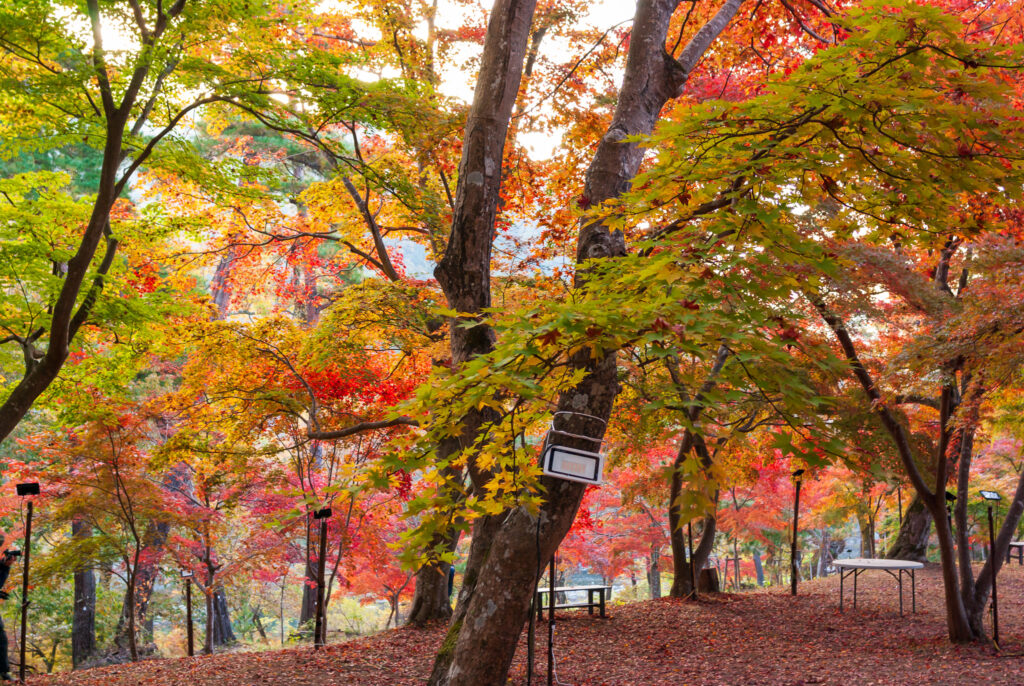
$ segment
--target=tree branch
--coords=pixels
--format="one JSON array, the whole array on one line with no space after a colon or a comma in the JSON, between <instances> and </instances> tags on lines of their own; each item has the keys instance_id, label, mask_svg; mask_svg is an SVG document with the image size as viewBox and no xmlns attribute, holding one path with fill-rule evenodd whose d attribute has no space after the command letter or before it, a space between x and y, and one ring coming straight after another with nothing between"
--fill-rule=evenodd
<instances>
[{"instance_id":1,"label":"tree branch","mask_svg":"<svg viewBox=\"0 0 1024 686\"><path fill-rule=\"evenodd\" d=\"M370 422L365 422L348 427L344 429L329 431L311 431L307 434L309 438L319 440L333 440L343 438L361 433L402 425L411 426L419 426L419 421L406 416L402 416L393 419Z\"/></svg>"}]
</instances>

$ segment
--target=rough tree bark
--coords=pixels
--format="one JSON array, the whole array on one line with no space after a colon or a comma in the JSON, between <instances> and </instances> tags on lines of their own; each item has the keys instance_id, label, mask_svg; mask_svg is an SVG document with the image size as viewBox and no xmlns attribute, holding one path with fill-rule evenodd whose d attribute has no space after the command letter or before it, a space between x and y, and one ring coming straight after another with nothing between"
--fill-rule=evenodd
<instances>
[{"instance_id":1,"label":"rough tree bark","mask_svg":"<svg viewBox=\"0 0 1024 686\"><path fill-rule=\"evenodd\" d=\"M223 646L232 644L236 642L236 638L231 624L230 615L225 592L223 588L217 588L214 593L212 602L213 608L213 642L215 646Z\"/></svg>"},{"instance_id":2,"label":"rough tree bark","mask_svg":"<svg viewBox=\"0 0 1024 686\"><path fill-rule=\"evenodd\" d=\"M931 532L932 516L921 500L916 494L904 515L904 518L896 539L884 557L888 559L898 559L922 562L926 561L927 547Z\"/></svg>"},{"instance_id":3,"label":"rough tree bark","mask_svg":"<svg viewBox=\"0 0 1024 686\"><path fill-rule=\"evenodd\" d=\"M669 514L670 536L673 552L673 565L674 579L669 595L675 598L687 598L693 591L692 580L705 566L713 548L717 525L717 521L714 512L708 513L703 519L703 526L699 541L693 552L693 561L687 560L688 543L677 500L681 494L683 485L681 467L685 455L692 449L697 451L705 470L711 468L711 457L702 438L687 429L681 439L671 479ZM707 591L701 585L701 581L698 577L698 591ZM697 574L691 575L691 565L696 568Z\"/></svg>"},{"instance_id":4,"label":"rough tree bark","mask_svg":"<svg viewBox=\"0 0 1024 686\"><path fill-rule=\"evenodd\" d=\"M709 592L710 590L701 578L700 573L705 567L713 549L715 536L717 532L717 520L712 516L704 518L700 538L693 552L693 565L695 565L698 588L698 592ZM691 563L685 559L686 544L682 544L682 555L678 556L673 551L673 583L669 593L669 597L680 598L688 598L693 591L691 577ZM677 537L682 540L684 536Z\"/></svg>"},{"instance_id":5,"label":"rough tree bark","mask_svg":"<svg viewBox=\"0 0 1024 686\"><path fill-rule=\"evenodd\" d=\"M430 684L486 686L504 683L530 603L538 560L546 564L571 526L583 494L584 485L545 477L541 481L547 497L537 518L520 508L477 521L469 565L473 574L472 584L465 584L451 626L436 660ZM669 23L679 0L641 0L637 7L622 88L611 126L600 142L586 178L584 194L594 206L627 191L644 155L635 142L624 142L627 137L651 132L666 102L680 94L693 67L739 9L742 0L728 0L686 47L678 61L664 50ZM577 388L560 396L558 410L581 413L607 420L619 390L615 351L595 360L583 350L570 361L587 372ZM577 262L625 255L623 234L597 222L582 226L577 244ZM566 432L603 439L604 425L575 414L565 424ZM576 439L557 442L573 447L592 450L592 442ZM507 3L496 3L492 20L507 9ZM577 283L585 279L584 272L578 271ZM477 544L478 532L488 537ZM525 50L525 29L521 38ZM488 65L486 47L484 67Z\"/></svg>"},{"instance_id":6,"label":"rough tree bark","mask_svg":"<svg viewBox=\"0 0 1024 686\"><path fill-rule=\"evenodd\" d=\"M447 621L453 615L448 590L448 581L450 566L447 562L425 564L416 574L414 595L407 622L416 625L422 625L434 621ZM444 543L448 552L454 552L458 539L456 532L452 531Z\"/></svg>"},{"instance_id":7,"label":"rough tree bark","mask_svg":"<svg viewBox=\"0 0 1024 686\"><path fill-rule=\"evenodd\" d=\"M72 656L73 668L77 668L88 660L96 651L95 611L96 607L96 582L94 572L89 564L83 564L74 572L74 605L72 623ZM89 526L75 519L72 523L72 538L82 539L91 536L91 530Z\"/></svg>"},{"instance_id":8,"label":"rough tree bark","mask_svg":"<svg viewBox=\"0 0 1024 686\"><path fill-rule=\"evenodd\" d=\"M662 597L660 556L660 550L658 544L652 544L648 560L647 579L650 591L650 596L653 600Z\"/></svg>"}]
</instances>

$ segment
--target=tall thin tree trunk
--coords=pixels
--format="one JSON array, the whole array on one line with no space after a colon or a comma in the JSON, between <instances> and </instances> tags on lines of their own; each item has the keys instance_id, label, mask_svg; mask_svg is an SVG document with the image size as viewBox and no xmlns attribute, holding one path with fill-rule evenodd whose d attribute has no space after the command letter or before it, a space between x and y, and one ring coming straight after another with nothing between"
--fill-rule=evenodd
<instances>
[{"instance_id":1,"label":"tall thin tree trunk","mask_svg":"<svg viewBox=\"0 0 1024 686\"><path fill-rule=\"evenodd\" d=\"M279 602L279 629L280 645L283 646L285 642L285 632L284 611L285 589L286 587L284 578L282 579Z\"/></svg>"},{"instance_id":2,"label":"tall thin tree trunk","mask_svg":"<svg viewBox=\"0 0 1024 686\"><path fill-rule=\"evenodd\" d=\"M758 550L754 550L752 558L753 557L757 585L760 587L764 587L764 572L761 557L761 552Z\"/></svg>"},{"instance_id":3,"label":"tall thin tree trunk","mask_svg":"<svg viewBox=\"0 0 1024 686\"><path fill-rule=\"evenodd\" d=\"M138 655L136 625L136 613L135 600L137 560L137 555L135 568L128 575L128 587L127 591L128 597L128 643L131 660L134 662L138 660Z\"/></svg>"},{"instance_id":4,"label":"tall thin tree trunk","mask_svg":"<svg viewBox=\"0 0 1024 686\"><path fill-rule=\"evenodd\" d=\"M208 585L204 592L206 612L206 627L204 641L203 653L209 655L214 654L214 626L215 620L213 598L213 592Z\"/></svg>"},{"instance_id":5,"label":"tall thin tree trunk","mask_svg":"<svg viewBox=\"0 0 1024 686\"><path fill-rule=\"evenodd\" d=\"M950 640L955 643L970 642L978 638L971 626L959 589L952 531L943 509L944 493L940 492L936 499L943 499L931 508L939 543L946 611L946 622ZM941 515L937 514L936 510L941 511Z\"/></svg>"},{"instance_id":6,"label":"tall thin tree trunk","mask_svg":"<svg viewBox=\"0 0 1024 686\"><path fill-rule=\"evenodd\" d=\"M317 571L315 563L314 554L316 543L313 532L314 530L312 518L307 516L305 548L305 563L299 619L299 630L304 634L314 620L316 611L316 597Z\"/></svg>"},{"instance_id":7,"label":"tall thin tree trunk","mask_svg":"<svg viewBox=\"0 0 1024 686\"><path fill-rule=\"evenodd\" d=\"M95 614L96 608L96 582L93 570L86 562L74 572L74 604L71 635L73 668L77 668L90 658L96 650ZM91 527L77 519L72 521L72 537L79 540L91 536Z\"/></svg>"}]
</instances>

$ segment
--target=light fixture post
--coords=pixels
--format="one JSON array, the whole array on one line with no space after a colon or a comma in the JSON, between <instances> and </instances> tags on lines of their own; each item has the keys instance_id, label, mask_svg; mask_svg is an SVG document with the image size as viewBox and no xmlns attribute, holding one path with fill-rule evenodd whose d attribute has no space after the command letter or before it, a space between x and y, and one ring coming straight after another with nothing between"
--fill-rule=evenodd
<instances>
[{"instance_id":1,"label":"light fixture post","mask_svg":"<svg viewBox=\"0 0 1024 686\"><path fill-rule=\"evenodd\" d=\"M29 603L28 599L31 543L31 530L34 507L33 502L30 498L27 502L26 522L23 563L22 596L19 659L19 680L24 684L26 677L26 657L27 619ZM40 491L39 484L35 482L16 484L16 495L23 497L30 495L38 495Z\"/></svg>"},{"instance_id":2,"label":"light fixture post","mask_svg":"<svg viewBox=\"0 0 1024 686\"><path fill-rule=\"evenodd\" d=\"M192 591L191 593L193 572L191 571L182 571L181 576L185 579L186 603L186 621L187 643L187 655L190 657L194 656L194 632L192 602Z\"/></svg>"},{"instance_id":3,"label":"light fixture post","mask_svg":"<svg viewBox=\"0 0 1024 686\"><path fill-rule=\"evenodd\" d=\"M791 548L791 595L797 595L797 586L799 574L799 568L797 562L798 525L799 513L800 493L804 469L798 469L792 472L795 483L794 513Z\"/></svg>"},{"instance_id":4,"label":"light fixture post","mask_svg":"<svg viewBox=\"0 0 1024 686\"><path fill-rule=\"evenodd\" d=\"M317 600L314 630L314 649L319 649L325 645L325 588L325 565L326 559L327 525L332 512L331 508L322 508L314 513L314 519L320 520L320 531L317 576Z\"/></svg>"},{"instance_id":5,"label":"light fixture post","mask_svg":"<svg viewBox=\"0 0 1024 686\"><path fill-rule=\"evenodd\" d=\"M992 595L993 641L997 649L999 645L998 600L996 577L1000 562L995 555L994 528L993 503L1001 500L1001 496L997 492L984 490L980 492L982 496L988 502L987 511L989 527L990 539L989 559L992 566Z\"/></svg>"}]
</instances>

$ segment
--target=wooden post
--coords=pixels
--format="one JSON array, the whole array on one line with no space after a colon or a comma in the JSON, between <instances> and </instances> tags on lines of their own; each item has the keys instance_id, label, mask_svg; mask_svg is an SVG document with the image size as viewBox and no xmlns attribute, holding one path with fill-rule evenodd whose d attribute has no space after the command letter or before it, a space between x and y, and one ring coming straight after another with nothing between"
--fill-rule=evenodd
<instances>
[{"instance_id":1,"label":"wooden post","mask_svg":"<svg viewBox=\"0 0 1024 686\"><path fill-rule=\"evenodd\" d=\"M549 572L549 613L548 642L548 663L547 680L548 686L554 686L554 650L553 646L555 619L555 589L556 567L555 554L553 553L550 563Z\"/></svg>"},{"instance_id":2,"label":"wooden post","mask_svg":"<svg viewBox=\"0 0 1024 686\"><path fill-rule=\"evenodd\" d=\"M30 499L27 503L27 517L25 537L22 593L21 620L19 670L19 680L24 684L26 676L26 647L27 627L29 576L31 541L31 528L33 513L33 503Z\"/></svg>"},{"instance_id":3,"label":"wooden post","mask_svg":"<svg viewBox=\"0 0 1024 686\"><path fill-rule=\"evenodd\" d=\"M688 550L691 581L691 597L696 600L698 596L697 581L697 572L695 567L693 550L692 520L687 523L688 535Z\"/></svg>"},{"instance_id":4,"label":"wooden post","mask_svg":"<svg viewBox=\"0 0 1024 686\"><path fill-rule=\"evenodd\" d=\"M186 626L187 634L187 655L190 657L194 656L194 632L193 621L192 600L191 585L192 587L191 577L186 578L186 606L187 622Z\"/></svg>"}]
</instances>

